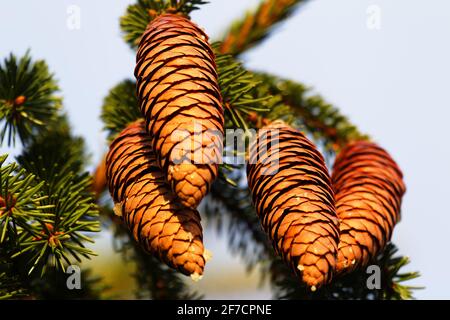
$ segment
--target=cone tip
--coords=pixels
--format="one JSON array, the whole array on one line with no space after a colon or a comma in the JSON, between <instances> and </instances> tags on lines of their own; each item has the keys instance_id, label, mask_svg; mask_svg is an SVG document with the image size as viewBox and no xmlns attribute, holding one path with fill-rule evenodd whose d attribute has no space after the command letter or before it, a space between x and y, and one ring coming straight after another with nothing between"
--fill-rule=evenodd
<instances>
[{"instance_id":1,"label":"cone tip","mask_svg":"<svg viewBox=\"0 0 450 320\"><path fill-rule=\"evenodd\" d=\"M203 276L196 272L195 272L190 275L191 279L195 282L197 282L202 279Z\"/></svg>"},{"instance_id":2,"label":"cone tip","mask_svg":"<svg viewBox=\"0 0 450 320\"><path fill-rule=\"evenodd\" d=\"M116 215L120 217L122 216L122 204L120 203L115 203L114 206L113 211L115 214Z\"/></svg>"},{"instance_id":3,"label":"cone tip","mask_svg":"<svg viewBox=\"0 0 450 320\"><path fill-rule=\"evenodd\" d=\"M204 249L203 257L205 260L205 262L207 262L211 260L213 256L212 252L210 250L206 249Z\"/></svg>"}]
</instances>

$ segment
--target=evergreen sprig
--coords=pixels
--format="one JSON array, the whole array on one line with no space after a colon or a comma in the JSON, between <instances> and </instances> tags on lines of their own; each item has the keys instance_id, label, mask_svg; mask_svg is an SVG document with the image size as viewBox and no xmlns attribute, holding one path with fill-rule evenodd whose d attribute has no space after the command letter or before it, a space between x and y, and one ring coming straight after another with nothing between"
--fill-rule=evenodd
<instances>
[{"instance_id":1,"label":"evergreen sprig","mask_svg":"<svg viewBox=\"0 0 450 320\"><path fill-rule=\"evenodd\" d=\"M101 118L103 121L105 130L107 130L109 140L111 140L125 128L128 124L137 120L142 117L140 112L136 95L136 82L132 80L124 80L110 90L109 94L105 97L102 108Z\"/></svg>"},{"instance_id":2,"label":"evergreen sprig","mask_svg":"<svg viewBox=\"0 0 450 320\"><path fill-rule=\"evenodd\" d=\"M5 249L4 247L0 249L0 300L11 299L17 299L28 295L28 290L24 286L19 277L18 274L13 271L12 264L5 258L6 254L3 252Z\"/></svg>"},{"instance_id":3,"label":"evergreen sprig","mask_svg":"<svg viewBox=\"0 0 450 320\"><path fill-rule=\"evenodd\" d=\"M233 23L222 39L222 44L219 50L222 53L227 53L235 56L241 54L246 50L253 47L268 37L273 28L281 21L289 17L294 11L300 3L303 3L307 0L263 0L255 10L247 12L247 14L242 18Z\"/></svg>"},{"instance_id":4,"label":"evergreen sprig","mask_svg":"<svg viewBox=\"0 0 450 320\"><path fill-rule=\"evenodd\" d=\"M217 53L216 56L216 62L219 79L219 84L222 96L226 122L224 127L229 128L231 127L236 128L248 129L254 125L247 119L253 114L265 113L272 109L280 100L278 97L270 95L267 87L265 87L261 80L256 78L253 74L244 68L241 63L230 55ZM220 46L220 42L212 45L216 49Z\"/></svg>"},{"instance_id":5,"label":"evergreen sprig","mask_svg":"<svg viewBox=\"0 0 450 320\"><path fill-rule=\"evenodd\" d=\"M239 255L244 261L248 269L252 269L257 265L269 259L271 255L271 246L266 235L264 234L255 210L252 204L250 191L243 180L246 177L241 166L232 172L228 172L229 178L234 180L234 186L222 180L216 180L211 189L205 208L205 214L208 222L215 226L221 234L226 234L228 239L229 245L232 252Z\"/></svg>"},{"instance_id":6,"label":"evergreen sprig","mask_svg":"<svg viewBox=\"0 0 450 320\"><path fill-rule=\"evenodd\" d=\"M294 81L282 79L268 74L259 73L255 75L269 87L270 94L279 96L283 102L290 110L284 113L290 114L296 117L299 127L312 135L312 137L317 143L322 145L326 151L335 152L350 141L368 139L367 135L360 132L358 128L344 115L335 107L326 101L319 95L312 93L312 90L304 85ZM275 119L281 115L276 113L268 116Z\"/></svg>"},{"instance_id":7,"label":"evergreen sprig","mask_svg":"<svg viewBox=\"0 0 450 320\"><path fill-rule=\"evenodd\" d=\"M380 296L384 299L393 300L391 299L400 300L404 300L413 299L413 290L424 289L422 287L406 285L403 283L420 277L420 272L401 272L399 271L410 263L410 259L407 256L398 256L398 248L393 244L389 244L382 255L378 256L378 264L382 269L384 276L384 282L382 286L383 288Z\"/></svg>"},{"instance_id":8,"label":"evergreen sprig","mask_svg":"<svg viewBox=\"0 0 450 320\"><path fill-rule=\"evenodd\" d=\"M123 33L123 38L133 49L138 46L140 39L149 23L157 16L163 13L179 13L188 16L193 11L198 9L200 5L208 3L207 1L199 0L138 0L136 4L129 5L124 16L120 17L120 26Z\"/></svg>"},{"instance_id":9,"label":"evergreen sprig","mask_svg":"<svg viewBox=\"0 0 450 320\"><path fill-rule=\"evenodd\" d=\"M249 71L240 62L230 55L217 53L217 48L221 45L217 43L213 45L216 50L216 61L219 78L219 83L222 95L226 122L225 127L229 127L246 129L254 127L258 128L264 125L264 120L270 121L280 119L308 133L325 151L334 152L352 140L368 139L368 136L360 132L358 128L344 115L335 107L328 103L320 96L313 93L311 89L300 83L294 81L282 79L272 75Z\"/></svg>"},{"instance_id":10,"label":"evergreen sprig","mask_svg":"<svg viewBox=\"0 0 450 320\"><path fill-rule=\"evenodd\" d=\"M17 299L21 297L26 296L26 290L22 288L20 282L15 279L17 278L12 278L5 273L0 273L0 300L13 299Z\"/></svg>"},{"instance_id":11,"label":"evergreen sprig","mask_svg":"<svg viewBox=\"0 0 450 320\"><path fill-rule=\"evenodd\" d=\"M81 257L90 258L95 252L85 247L85 242L94 242L85 232L99 232L98 210L94 202L94 198L90 191L91 179L88 173L83 171L83 146L81 138L75 137L71 135L69 126L65 117L61 116L59 120L54 122L43 132L39 136L35 136L18 158L20 165L28 171L36 175L36 183L42 183L42 198L39 203L47 208L52 216L45 221L37 221L31 224L30 230L22 235L20 240L21 250L12 257L16 257L26 254L30 263L30 274L34 269L39 269L41 274L45 273L49 260L53 260L51 265L64 271L67 264L72 264L73 258L81 263Z\"/></svg>"},{"instance_id":12,"label":"evergreen sprig","mask_svg":"<svg viewBox=\"0 0 450 320\"><path fill-rule=\"evenodd\" d=\"M44 183L37 183L34 175L27 173L24 168L19 168L15 162L4 166L7 155L2 155L0 159L0 245L8 241L17 244L19 236L30 228L30 222L40 221L44 222L49 220L51 206L43 205L41 203L44 199L41 192Z\"/></svg>"},{"instance_id":13,"label":"evergreen sprig","mask_svg":"<svg viewBox=\"0 0 450 320\"><path fill-rule=\"evenodd\" d=\"M56 117L57 112L61 105L61 99L54 94L59 90L53 75L49 71L47 64L41 60L33 62L28 52L20 59L11 53L0 65L0 118L3 123L3 127L0 132L0 139L2 144L6 137L8 145L13 145L17 134L22 142L27 141L34 131L41 129L45 126L47 122Z\"/></svg>"}]
</instances>

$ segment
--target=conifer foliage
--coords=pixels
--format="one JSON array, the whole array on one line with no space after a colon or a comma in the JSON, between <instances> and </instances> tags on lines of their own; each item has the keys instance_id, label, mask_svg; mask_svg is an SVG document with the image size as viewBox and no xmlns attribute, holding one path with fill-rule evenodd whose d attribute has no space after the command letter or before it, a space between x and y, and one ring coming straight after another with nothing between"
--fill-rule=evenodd
<instances>
[{"instance_id":1,"label":"conifer foliage","mask_svg":"<svg viewBox=\"0 0 450 320\"><path fill-rule=\"evenodd\" d=\"M0 135L0 139L2 143L6 138L8 146L14 144L17 133L22 142L29 138L35 131L44 128L47 122L55 118L61 105L61 99L54 94L59 90L57 84L49 70L47 64L42 60L33 62L28 51L23 57L19 58L12 54L4 58L3 63L0 63L0 118L3 125Z\"/></svg>"}]
</instances>

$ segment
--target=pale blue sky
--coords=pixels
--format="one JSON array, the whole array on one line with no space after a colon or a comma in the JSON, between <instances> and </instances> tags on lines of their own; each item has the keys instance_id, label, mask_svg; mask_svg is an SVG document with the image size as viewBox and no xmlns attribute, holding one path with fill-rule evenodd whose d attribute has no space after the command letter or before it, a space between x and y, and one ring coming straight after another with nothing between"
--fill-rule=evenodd
<instances>
[{"instance_id":1,"label":"pale blue sky","mask_svg":"<svg viewBox=\"0 0 450 320\"><path fill-rule=\"evenodd\" d=\"M445 0L340 0L313 0L303 7L289 20L278 28L269 40L244 56L247 66L304 82L312 86L330 102L340 107L350 119L392 153L403 169L408 190L403 202L403 219L395 230L394 239L403 253L411 257L411 270L419 270L423 276L414 284L423 285L427 288L416 293L417 298L450 298L447 270L449 266L449 233L450 214L446 200L450 194L449 137L450 96L448 87L450 83L450 46L448 42L450 27L450 2ZM99 119L101 101L111 87L123 79L133 77L134 55L120 37L118 18L132 0L39 0L22 0L14 1L0 0L0 59L11 51L21 54L31 47L33 57L45 59L59 80L66 108L77 133L85 137L95 163L105 150L102 124ZM211 0L210 4L194 14L193 19L203 27L215 39L234 17L239 16L243 9L254 6L258 0ZM69 30L66 26L68 5L78 5L81 9L81 30ZM367 29L367 7L375 5L381 9L380 31ZM215 239L216 256L225 245ZM213 268L226 267L217 262Z\"/></svg>"}]
</instances>

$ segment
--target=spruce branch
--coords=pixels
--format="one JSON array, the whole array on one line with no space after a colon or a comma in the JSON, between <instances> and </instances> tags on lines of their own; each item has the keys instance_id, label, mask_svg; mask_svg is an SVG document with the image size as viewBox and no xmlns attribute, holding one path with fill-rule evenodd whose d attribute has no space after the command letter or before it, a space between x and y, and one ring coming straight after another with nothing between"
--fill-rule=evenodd
<instances>
[{"instance_id":1,"label":"spruce branch","mask_svg":"<svg viewBox=\"0 0 450 320\"><path fill-rule=\"evenodd\" d=\"M403 283L420 277L420 272L401 272L399 271L410 263L410 260L407 256L398 256L398 248L391 242L377 260L377 264L381 267L384 275L385 275L383 284L382 297L383 299L398 300L402 300L413 299L413 290L424 289L422 287L406 285Z\"/></svg>"},{"instance_id":2,"label":"spruce branch","mask_svg":"<svg viewBox=\"0 0 450 320\"><path fill-rule=\"evenodd\" d=\"M229 178L234 180L234 186L222 180L217 180L212 187L205 208L205 213L206 217L217 229L222 234L226 234L228 238L230 248L234 254L239 254L246 264L249 270L253 268L260 263L271 258L271 246L266 236L263 231L251 201L251 197L250 192L242 180L245 175L242 166L229 174Z\"/></svg>"},{"instance_id":3,"label":"spruce branch","mask_svg":"<svg viewBox=\"0 0 450 320\"><path fill-rule=\"evenodd\" d=\"M16 277L7 275L6 273L0 273L0 300L13 299L18 299L18 298L26 296L26 289L22 288L21 284L20 283L17 279Z\"/></svg>"},{"instance_id":4,"label":"spruce branch","mask_svg":"<svg viewBox=\"0 0 450 320\"><path fill-rule=\"evenodd\" d=\"M21 281L19 276L15 273L13 269L12 264L9 260L5 259L5 247L0 250L0 300L13 299L17 299L25 297L29 294L27 290Z\"/></svg>"},{"instance_id":5,"label":"spruce branch","mask_svg":"<svg viewBox=\"0 0 450 320\"><path fill-rule=\"evenodd\" d=\"M244 129L261 127L269 121L280 119L307 132L326 151L331 152L337 151L342 146L353 140L368 139L368 136L362 133L335 107L328 103L320 96L313 93L311 89L300 83L283 79L267 74L249 71L237 60L230 55L217 53L217 48L221 45L217 43L213 45L216 50L216 61L226 120L226 127L240 128Z\"/></svg>"},{"instance_id":6,"label":"spruce branch","mask_svg":"<svg viewBox=\"0 0 450 320\"><path fill-rule=\"evenodd\" d=\"M53 255L58 255L58 248L52 248L52 244L56 246L60 242L67 241L62 234L70 235L72 243L77 241L74 229L79 227L80 216L74 215L73 219L78 221L71 225L67 218L70 214L72 205L66 205L70 201L87 201L73 196L66 197L60 193L57 201L52 201L47 184L37 176L29 173L15 163L4 165L7 156L1 156L0 161L1 166L0 173L0 227L2 236L0 243L0 299L35 298L81 298L85 296L95 297L94 292L100 293L101 289L95 289L95 280L86 276L82 278L82 290L68 290L66 284L67 275L60 272L58 268L45 265L46 258L42 248L51 248ZM44 275L29 274L30 266L30 258L33 266L33 259L39 251L42 256L43 269L48 268ZM72 187L70 183L62 183L61 188L68 188L66 193L77 192L76 188ZM58 212L64 212L64 218L58 219ZM79 240L85 240L85 236L81 234ZM66 243L61 248L69 247ZM55 221L60 221L56 227ZM83 231L81 227L77 232Z\"/></svg>"},{"instance_id":7,"label":"spruce branch","mask_svg":"<svg viewBox=\"0 0 450 320\"><path fill-rule=\"evenodd\" d=\"M239 138L243 139L237 143L243 143L244 147L248 143L250 138L248 129L260 127L261 123L258 124L258 118L262 119L261 115L268 113L269 111L280 107L281 97L277 96L271 95L267 86L259 79L255 75L244 68L241 62L230 55L218 53L217 51L221 43L214 43L213 48L216 53L216 63L218 75L219 85L221 91L225 122L225 128L230 129L243 129L244 135L236 137L232 135L232 139ZM239 167L232 164L221 164L219 172L219 179L236 187L236 183L231 178L227 175ZM234 149L224 151L233 153L234 156L246 156L243 154L237 154ZM234 146L235 142L234 140L230 145ZM225 139L228 138L226 134Z\"/></svg>"},{"instance_id":8,"label":"spruce branch","mask_svg":"<svg viewBox=\"0 0 450 320\"><path fill-rule=\"evenodd\" d=\"M213 46L216 52L216 62L219 79L219 84L222 96L226 122L225 127L248 129L253 124L247 120L252 114L259 113L264 113L269 111L280 101L279 97L270 95L268 88L261 80L257 78L250 72L243 67L241 63L230 55L217 53L220 43L215 43Z\"/></svg>"},{"instance_id":9,"label":"spruce branch","mask_svg":"<svg viewBox=\"0 0 450 320\"><path fill-rule=\"evenodd\" d=\"M16 244L21 234L30 228L30 223L38 221L45 223L52 216L49 212L51 206L41 205L43 198L41 191L44 183L36 183L35 176L26 172L24 168L19 168L16 163L4 164L8 155L2 155L0 159L0 245L10 241L11 243Z\"/></svg>"},{"instance_id":10,"label":"spruce branch","mask_svg":"<svg viewBox=\"0 0 450 320\"><path fill-rule=\"evenodd\" d=\"M41 60L33 62L28 52L20 59L11 53L0 65L0 118L3 124L0 133L0 140L2 144L6 137L8 145L14 145L16 134L18 134L21 141L26 142L35 131L44 128L47 122L55 118L61 105L61 99L54 95L59 89L53 76L49 71L46 63Z\"/></svg>"},{"instance_id":11,"label":"spruce branch","mask_svg":"<svg viewBox=\"0 0 450 320\"><path fill-rule=\"evenodd\" d=\"M124 40L134 49L138 46L140 39L148 24L157 16L163 13L176 13L188 16L193 11L199 9L199 6L209 2L202 0L138 0L136 4L130 5L128 7L125 14L120 19L120 25L123 35Z\"/></svg>"},{"instance_id":12,"label":"spruce branch","mask_svg":"<svg viewBox=\"0 0 450 320\"><path fill-rule=\"evenodd\" d=\"M336 151L349 142L353 140L364 140L370 138L366 135L361 133L355 125L335 107L325 101L321 96L311 93L311 89L299 83L289 80L281 79L271 75L260 73L255 74L264 83L269 86L269 92L273 95L279 96L282 100L284 105L289 107L290 111L289 113L296 117L300 128L311 134L313 139L318 143L324 146L325 150L331 152ZM279 110L267 116L275 119L281 116Z\"/></svg>"},{"instance_id":13,"label":"spruce branch","mask_svg":"<svg viewBox=\"0 0 450 320\"><path fill-rule=\"evenodd\" d=\"M13 256L13 258L23 255L27 256L30 263L30 274L34 269L39 269L41 275L45 274L49 262L58 269L64 271L67 264L71 264L74 259L80 263L82 257L89 258L95 253L85 247L85 242L94 242L86 233L99 231L98 210L94 202L94 197L90 191L91 181L89 174L83 171L83 141L79 138L71 135L69 126L65 117L61 116L59 120L54 122L39 135L34 137L26 146L22 154L18 157L18 161L22 167L36 176L36 183L42 183L42 197L39 204L49 209L50 217L44 221L37 221L30 224L30 228L20 237L21 250Z\"/></svg>"},{"instance_id":14,"label":"spruce branch","mask_svg":"<svg viewBox=\"0 0 450 320\"><path fill-rule=\"evenodd\" d=\"M111 142L116 135L120 133L127 125L141 118L142 117L139 108L136 93L136 82L128 79L121 82L110 90L109 94L104 99L101 116L104 123L104 128L108 133L108 138Z\"/></svg>"},{"instance_id":15,"label":"spruce branch","mask_svg":"<svg viewBox=\"0 0 450 320\"><path fill-rule=\"evenodd\" d=\"M291 15L297 7L300 4L305 2L305 0L263 0L255 10L249 12L241 19L234 22L226 33L222 39L222 43L219 51L222 53L227 53L236 56L253 47L266 38L277 24Z\"/></svg>"}]
</instances>

